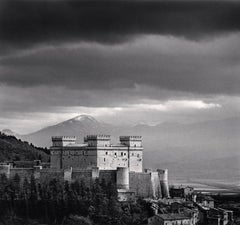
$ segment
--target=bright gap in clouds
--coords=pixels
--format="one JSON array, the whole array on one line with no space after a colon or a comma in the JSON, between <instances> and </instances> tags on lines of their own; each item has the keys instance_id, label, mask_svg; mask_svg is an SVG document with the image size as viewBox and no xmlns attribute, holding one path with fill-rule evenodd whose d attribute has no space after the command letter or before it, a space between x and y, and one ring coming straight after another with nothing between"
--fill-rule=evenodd
<instances>
[{"instance_id":1,"label":"bright gap in clouds","mask_svg":"<svg viewBox=\"0 0 240 225\"><path fill-rule=\"evenodd\" d=\"M201 100L170 100L160 103L147 103L128 105L120 107L74 107L76 111L77 111L82 114L85 114L90 115L96 117L116 115L119 113L122 113L131 111L137 111L135 112L144 111L173 111L190 110L194 109L198 110L204 109L219 108L222 106L221 105L217 103L207 103ZM80 115L78 114L72 113L73 108L69 108L71 111L70 115L75 116Z\"/></svg>"},{"instance_id":2,"label":"bright gap in clouds","mask_svg":"<svg viewBox=\"0 0 240 225\"><path fill-rule=\"evenodd\" d=\"M163 103L155 104L138 104L134 105L134 108L137 108L145 110L149 110L166 111L178 110L197 109L204 109L217 108L221 107L221 105L216 103L205 103L204 101L200 100L170 100Z\"/></svg>"}]
</instances>

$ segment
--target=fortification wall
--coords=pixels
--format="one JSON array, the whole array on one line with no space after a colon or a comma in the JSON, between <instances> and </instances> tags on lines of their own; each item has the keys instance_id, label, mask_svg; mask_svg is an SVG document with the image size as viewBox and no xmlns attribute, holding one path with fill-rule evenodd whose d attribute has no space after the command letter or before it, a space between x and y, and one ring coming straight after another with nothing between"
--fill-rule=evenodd
<instances>
[{"instance_id":1,"label":"fortification wall","mask_svg":"<svg viewBox=\"0 0 240 225\"><path fill-rule=\"evenodd\" d=\"M130 172L129 175L129 186L130 190L135 192L136 194L136 196L147 198L148 197L152 197L153 195L153 191L151 179L151 174L149 173L140 173Z\"/></svg>"},{"instance_id":2,"label":"fortification wall","mask_svg":"<svg viewBox=\"0 0 240 225\"><path fill-rule=\"evenodd\" d=\"M17 173L21 179L22 180L26 179L24 178L30 179L31 176L34 175L34 169L32 168L11 168L10 171L10 178L14 178L14 177Z\"/></svg>"},{"instance_id":3,"label":"fortification wall","mask_svg":"<svg viewBox=\"0 0 240 225\"><path fill-rule=\"evenodd\" d=\"M97 155L97 164L100 170L116 170L118 166L119 167L128 167L128 153L127 149L119 148L116 147L116 148L109 150L110 149L99 150L98 148Z\"/></svg>"},{"instance_id":4,"label":"fortification wall","mask_svg":"<svg viewBox=\"0 0 240 225\"><path fill-rule=\"evenodd\" d=\"M157 172L150 172L151 174L151 180L153 191L153 198L160 199L158 198L162 198L162 191L161 184L159 176L159 173Z\"/></svg>"},{"instance_id":5,"label":"fortification wall","mask_svg":"<svg viewBox=\"0 0 240 225\"><path fill-rule=\"evenodd\" d=\"M142 166L143 158L143 154L142 150L138 150L130 149L129 156L129 169L131 173L131 171L138 172L142 172Z\"/></svg>"},{"instance_id":6,"label":"fortification wall","mask_svg":"<svg viewBox=\"0 0 240 225\"><path fill-rule=\"evenodd\" d=\"M113 182L111 183L116 183L116 170L100 170L99 175L99 180L100 180L104 179L106 183Z\"/></svg>"},{"instance_id":7,"label":"fortification wall","mask_svg":"<svg viewBox=\"0 0 240 225\"><path fill-rule=\"evenodd\" d=\"M51 151L51 162L50 167L54 169L60 169L61 165L61 154L60 150L54 150L56 151Z\"/></svg>"},{"instance_id":8,"label":"fortification wall","mask_svg":"<svg viewBox=\"0 0 240 225\"><path fill-rule=\"evenodd\" d=\"M121 168L117 168L117 179L116 184L118 189L123 189L128 190L129 188L129 169L125 167L119 167Z\"/></svg>"},{"instance_id":9,"label":"fortification wall","mask_svg":"<svg viewBox=\"0 0 240 225\"><path fill-rule=\"evenodd\" d=\"M116 171L114 170L98 170L98 168L94 168L92 169L87 170L83 169L70 169L64 170L64 180L72 181L73 182L77 180L80 181L84 181L87 186L91 184L94 180L94 179L98 178L100 181L104 179L106 183L111 182L116 183Z\"/></svg>"},{"instance_id":10,"label":"fortification wall","mask_svg":"<svg viewBox=\"0 0 240 225\"><path fill-rule=\"evenodd\" d=\"M92 180L92 170L75 169L73 170L72 171L72 181L84 181L87 186L89 186L91 184Z\"/></svg>"},{"instance_id":11,"label":"fortification wall","mask_svg":"<svg viewBox=\"0 0 240 225\"><path fill-rule=\"evenodd\" d=\"M163 197L168 198L170 197L169 191L168 178L168 169L158 169L158 173L160 178L160 181L162 192Z\"/></svg>"},{"instance_id":12,"label":"fortification wall","mask_svg":"<svg viewBox=\"0 0 240 225\"><path fill-rule=\"evenodd\" d=\"M42 169L40 172L40 182L47 182L53 179L57 179L61 181L65 180L64 179L64 170L60 169L46 168L48 169Z\"/></svg>"},{"instance_id":13,"label":"fortification wall","mask_svg":"<svg viewBox=\"0 0 240 225\"><path fill-rule=\"evenodd\" d=\"M72 168L81 169L89 169L95 166L97 166L97 154L96 150L79 149L77 150L69 148L65 148L64 149L61 154L61 150L52 150L51 153L51 167L60 169L61 165L61 160L62 162L62 169L66 169L72 167Z\"/></svg>"}]
</instances>

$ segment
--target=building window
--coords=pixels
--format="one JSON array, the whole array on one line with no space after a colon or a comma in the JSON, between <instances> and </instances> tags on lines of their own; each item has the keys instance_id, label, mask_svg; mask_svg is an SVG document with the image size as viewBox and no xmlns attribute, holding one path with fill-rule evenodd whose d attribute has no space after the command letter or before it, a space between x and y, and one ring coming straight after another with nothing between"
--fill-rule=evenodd
<instances>
[{"instance_id":1,"label":"building window","mask_svg":"<svg viewBox=\"0 0 240 225\"><path fill-rule=\"evenodd\" d=\"M104 163L106 161L105 157L104 159Z\"/></svg>"},{"instance_id":2,"label":"building window","mask_svg":"<svg viewBox=\"0 0 240 225\"><path fill-rule=\"evenodd\" d=\"M108 152L104 153L107 155L108 155Z\"/></svg>"},{"instance_id":3,"label":"building window","mask_svg":"<svg viewBox=\"0 0 240 225\"><path fill-rule=\"evenodd\" d=\"M115 151L114 156L115 157L117 157L117 153Z\"/></svg>"},{"instance_id":4,"label":"building window","mask_svg":"<svg viewBox=\"0 0 240 225\"><path fill-rule=\"evenodd\" d=\"M123 156L123 152L121 152L121 156Z\"/></svg>"}]
</instances>

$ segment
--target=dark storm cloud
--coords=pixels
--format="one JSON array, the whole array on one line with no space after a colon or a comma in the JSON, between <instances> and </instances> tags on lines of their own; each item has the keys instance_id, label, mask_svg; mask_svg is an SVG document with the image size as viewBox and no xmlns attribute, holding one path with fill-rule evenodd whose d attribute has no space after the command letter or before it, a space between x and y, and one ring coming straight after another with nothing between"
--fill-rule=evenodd
<instances>
[{"instance_id":1,"label":"dark storm cloud","mask_svg":"<svg viewBox=\"0 0 240 225\"><path fill-rule=\"evenodd\" d=\"M53 1L49 0L41 1L9 0L5 0L0 2L0 38L2 49L30 46L34 44L47 43L55 43L63 41L79 40L100 42L109 44L123 42L137 35L146 34L162 34L177 35L195 39L232 31L236 31L240 29L240 3L232 1L142 1L74 1L69 0L63 1Z\"/></svg>"},{"instance_id":2,"label":"dark storm cloud","mask_svg":"<svg viewBox=\"0 0 240 225\"><path fill-rule=\"evenodd\" d=\"M162 36L149 36L138 39L135 42L111 46L106 46L84 43L62 47L40 50L25 56L5 58L1 60L0 73L0 83L12 86L21 87L31 87L44 86L55 87L57 86L79 91L88 90L93 92L101 90L112 94L116 91L134 90L135 95L144 97L155 98L162 98L162 95L155 91L159 89L185 92L199 94L239 94L240 80L239 75L240 45L239 32L226 37L205 42L195 42L187 40ZM147 86L153 89L154 92L144 91L143 86Z\"/></svg>"}]
</instances>

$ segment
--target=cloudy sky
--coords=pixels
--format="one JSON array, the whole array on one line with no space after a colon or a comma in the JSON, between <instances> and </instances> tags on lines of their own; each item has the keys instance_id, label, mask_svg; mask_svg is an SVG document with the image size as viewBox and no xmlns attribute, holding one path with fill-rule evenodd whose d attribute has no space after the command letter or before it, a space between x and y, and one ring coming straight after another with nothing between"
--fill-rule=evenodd
<instances>
[{"instance_id":1,"label":"cloudy sky","mask_svg":"<svg viewBox=\"0 0 240 225\"><path fill-rule=\"evenodd\" d=\"M103 121L119 124L128 123L132 124L140 122L152 124L166 122L192 123L205 120L220 119L240 116L240 2L227 0L199 1L170 0L166 1L157 0L153 1L145 0L114 1L50 0L0 0L0 129L9 128L20 133L31 132L81 114L90 114Z\"/></svg>"}]
</instances>

